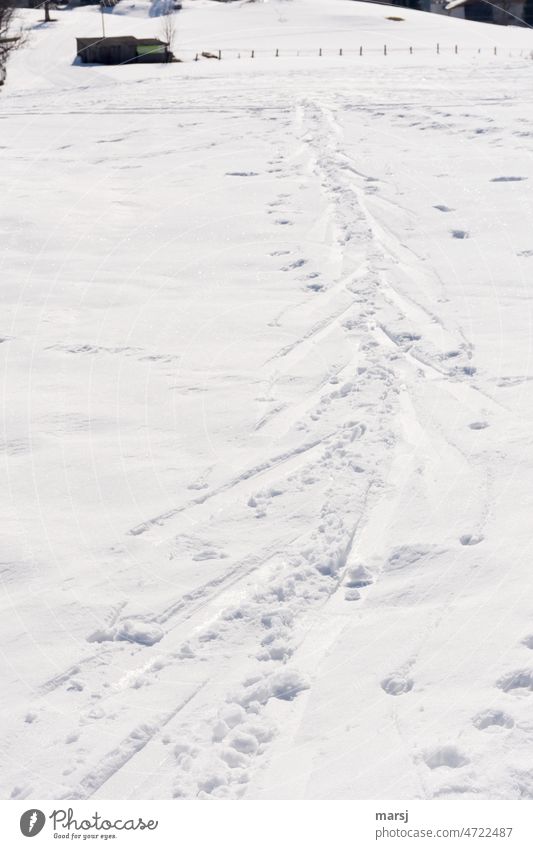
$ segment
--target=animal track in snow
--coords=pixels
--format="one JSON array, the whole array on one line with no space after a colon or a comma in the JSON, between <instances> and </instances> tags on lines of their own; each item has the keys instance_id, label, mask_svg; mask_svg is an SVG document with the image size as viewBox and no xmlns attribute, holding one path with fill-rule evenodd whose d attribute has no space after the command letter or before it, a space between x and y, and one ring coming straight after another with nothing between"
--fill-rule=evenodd
<instances>
[{"instance_id":1,"label":"animal track in snow","mask_svg":"<svg viewBox=\"0 0 533 849\"><path fill-rule=\"evenodd\" d=\"M208 488L209 484L203 479L200 479L191 483L187 487L188 490L194 490L196 491Z\"/></svg>"},{"instance_id":2,"label":"animal track in snow","mask_svg":"<svg viewBox=\"0 0 533 849\"><path fill-rule=\"evenodd\" d=\"M251 171L236 171L232 172L226 172L226 176L241 177L246 177L259 176L259 172Z\"/></svg>"},{"instance_id":3,"label":"animal track in snow","mask_svg":"<svg viewBox=\"0 0 533 849\"><path fill-rule=\"evenodd\" d=\"M280 225L288 225L292 226L293 222L289 219L283 218L278 218L280 219L276 219L275 224Z\"/></svg>"},{"instance_id":4,"label":"animal track in snow","mask_svg":"<svg viewBox=\"0 0 533 849\"><path fill-rule=\"evenodd\" d=\"M446 767L454 769L459 768L469 763L469 759L465 756L454 746L450 745L440 747L424 752L423 758L427 766L432 770L437 768Z\"/></svg>"},{"instance_id":5,"label":"animal track in snow","mask_svg":"<svg viewBox=\"0 0 533 849\"><path fill-rule=\"evenodd\" d=\"M202 549L192 556L192 561L199 561L219 559L223 559L227 558L227 554L220 550L212 547Z\"/></svg>"},{"instance_id":6,"label":"animal track in snow","mask_svg":"<svg viewBox=\"0 0 533 849\"><path fill-rule=\"evenodd\" d=\"M178 560L182 562L189 559L195 562L207 560L224 559L228 557L227 553L218 545L208 538L201 538L195 535L187 534L179 534L174 539L169 555L169 560Z\"/></svg>"},{"instance_id":7,"label":"animal track in snow","mask_svg":"<svg viewBox=\"0 0 533 849\"><path fill-rule=\"evenodd\" d=\"M310 685L307 679L294 669L286 668L267 677L256 676L244 682L242 689L234 696L234 700L247 710L254 702L264 706L272 697L284 701L291 701L303 691L309 689Z\"/></svg>"},{"instance_id":8,"label":"animal track in snow","mask_svg":"<svg viewBox=\"0 0 533 849\"><path fill-rule=\"evenodd\" d=\"M479 713L473 718L472 722L475 727L480 730L494 730L498 728L510 728L514 726L514 721L510 715L501 710L489 709Z\"/></svg>"},{"instance_id":9,"label":"animal track in snow","mask_svg":"<svg viewBox=\"0 0 533 849\"><path fill-rule=\"evenodd\" d=\"M125 641L147 646L151 646L160 641L164 635L163 631L160 627L153 623L140 620L128 619L110 627L99 629L92 634L87 638L88 642L92 642Z\"/></svg>"},{"instance_id":10,"label":"animal track in snow","mask_svg":"<svg viewBox=\"0 0 533 849\"><path fill-rule=\"evenodd\" d=\"M292 656L293 651L287 640L288 634L287 629L272 629L262 640L262 650L256 656L258 660L265 661L271 660L284 662Z\"/></svg>"},{"instance_id":11,"label":"animal track in snow","mask_svg":"<svg viewBox=\"0 0 533 849\"><path fill-rule=\"evenodd\" d=\"M469 232L465 230L459 229L453 229L451 232L452 237L455 239L468 239L469 237Z\"/></svg>"},{"instance_id":12,"label":"animal track in snow","mask_svg":"<svg viewBox=\"0 0 533 849\"><path fill-rule=\"evenodd\" d=\"M443 204L439 204L434 206L435 209L444 213L446 213L454 211L453 209Z\"/></svg>"},{"instance_id":13,"label":"animal track in snow","mask_svg":"<svg viewBox=\"0 0 533 849\"><path fill-rule=\"evenodd\" d=\"M502 182L517 182L524 181L528 179L527 177L519 176L500 176L491 179L491 182L499 183Z\"/></svg>"},{"instance_id":14,"label":"animal track in snow","mask_svg":"<svg viewBox=\"0 0 533 849\"><path fill-rule=\"evenodd\" d=\"M387 559L383 569L386 571L394 571L410 567L416 563L429 555L434 555L440 553L440 549L436 546L412 545L405 545L394 548Z\"/></svg>"},{"instance_id":15,"label":"animal track in snow","mask_svg":"<svg viewBox=\"0 0 533 849\"><path fill-rule=\"evenodd\" d=\"M272 487L268 489L254 494L248 500L247 505L255 510L256 518L264 518L266 515L269 502L274 498L276 498L284 494L283 490Z\"/></svg>"},{"instance_id":16,"label":"animal track in snow","mask_svg":"<svg viewBox=\"0 0 533 849\"><path fill-rule=\"evenodd\" d=\"M473 430L480 430L485 429L489 427L489 423L485 421L476 421L469 424L468 427Z\"/></svg>"},{"instance_id":17,"label":"animal track in snow","mask_svg":"<svg viewBox=\"0 0 533 849\"><path fill-rule=\"evenodd\" d=\"M365 587L373 583L373 577L367 568L362 564L356 564L356 565L349 567L346 574L346 579L345 583L348 588L360 588Z\"/></svg>"},{"instance_id":18,"label":"animal track in snow","mask_svg":"<svg viewBox=\"0 0 533 849\"><path fill-rule=\"evenodd\" d=\"M504 676L497 681L497 687L505 692L518 689L527 690L533 690L533 671L527 669L513 672Z\"/></svg>"},{"instance_id":19,"label":"animal track in snow","mask_svg":"<svg viewBox=\"0 0 533 849\"><path fill-rule=\"evenodd\" d=\"M303 258L298 259L281 268L282 271L288 271L297 269L302 267L307 264L308 260Z\"/></svg>"},{"instance_id":20,"label":"animal track in snow","mask_svg":"<svg viewBox=\"0 0 533 849\"><path fill-rule=\"evenodd\" d=\"M344 597L346 601L355 601L360 600L361 596L360 592L356 589L347 589Z\"/></svg>"},{"instance_id":21,"label":"animal track in snow","mask_svg":"<svg viewBox=\"0 0 533 849\"><path fill-rule=\"evenodd\" d=\"M382 680L381 685L382 688L387 694L396 696L404 694L411 691L414 685L413 679L399 675L391 675Z\"/></svg>"}]
</instances>

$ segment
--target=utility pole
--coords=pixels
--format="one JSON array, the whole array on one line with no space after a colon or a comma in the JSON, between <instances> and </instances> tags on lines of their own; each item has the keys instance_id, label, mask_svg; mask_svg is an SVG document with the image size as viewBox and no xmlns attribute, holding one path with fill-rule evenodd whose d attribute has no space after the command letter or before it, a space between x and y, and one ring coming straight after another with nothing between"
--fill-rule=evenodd
<instances>
[{"instance_id":1,"label":"utility pole","mask_svg":"<svg viewBox=\"0 0 533 849\"><path fill-rule=\"evenodd\" d=\"M101 13L102 25L102 37L104 38L106 37L105 32L104 11L104 4L102 1L100 4Z\"/></svg>"}]
</instances>

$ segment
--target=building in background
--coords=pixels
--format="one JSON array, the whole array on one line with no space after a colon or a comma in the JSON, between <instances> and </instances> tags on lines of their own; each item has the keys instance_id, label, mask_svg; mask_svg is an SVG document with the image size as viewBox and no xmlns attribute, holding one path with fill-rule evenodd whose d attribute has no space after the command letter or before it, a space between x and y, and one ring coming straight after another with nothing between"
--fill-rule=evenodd
<instances>
[{"instance_id":1,"label":"building in background","mask_svg":"<svg viewBox=\"0 0 533 849\"><path fill-rule=\"evenodd\" d=\"M114 65L140 63L158 63L172 61L174 57L167 43L156 38L136 38L132 36L118 36L120 37L90 38L77 38L77 57L83 64L99 64Z\"/></svg>"}]
</instances>

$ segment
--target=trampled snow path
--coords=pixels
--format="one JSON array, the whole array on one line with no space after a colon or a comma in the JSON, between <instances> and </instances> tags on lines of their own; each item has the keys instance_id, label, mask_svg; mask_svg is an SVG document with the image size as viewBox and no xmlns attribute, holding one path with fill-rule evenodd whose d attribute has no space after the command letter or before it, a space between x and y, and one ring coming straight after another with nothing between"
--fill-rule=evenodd
<instances>
[{"instance_id":1,"label":"trampled snow path","mask_svg":"<svg viewBox=\"0 0 533 849\"><path fill-rule=\"evenodd\" d=\"M261 67L251 79L231 68L227 78L197 77L179 89L174 78L108 82L93 90L16 91L7 102L3 154L14 176L5 220L2 354L5 358L5 538L2 643L6 650L2 794L16 798L302 798L532 797L530 695L532 687L529 563L531 380L529 264L533 255L528 219L531 123L512 95L529 84L529 64L459 66L443 80L442 66L403 69L402 79L381 66L284 67ZM53 208L53 223L43 235L42 220ZM491 92L479 97L480 79Z\"/></svg>"}]
</instances>

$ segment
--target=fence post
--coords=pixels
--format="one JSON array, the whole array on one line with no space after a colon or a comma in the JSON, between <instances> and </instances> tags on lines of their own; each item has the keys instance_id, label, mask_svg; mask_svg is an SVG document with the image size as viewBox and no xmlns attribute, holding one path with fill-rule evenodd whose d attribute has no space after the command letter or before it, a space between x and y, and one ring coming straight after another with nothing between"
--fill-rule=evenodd
<instances>
[{"instance_id":1,"label":"fence post","mask_svg":"<svg viewBox=\"0 0 533 849\"><path fill-rule=\"evenodd\" d=\"M319 55L321 58L322 54L322 48L319 48Z\"/></svg>"},{"instance_id":2,"label":"fence post","mask_svg":"<svg viewBox=\"0 0 533 849\"><path fill-rule=\"evenodd\" d=\"M279 57L279 49L276 49L276 55L275 53L276 58Z\"/></svg>"},{"instance_id":3,"label":"fence post","mask_svg":"<svg viewBox=\"0 0 533 849\"><path fill-rule=\"evenodd\" d=\"M195 61L198 61L199 57L197 52L196 54L195 59Z\"/></svg>"},{"instance_id":4,"label":"fence post","mask_svg":"<svg viewBox=\"0 0 533 849\"><path fill-rule=\"evenodd\" d=\"M455 54L458 54L458 47L456 44L454 50Z\"/></svg>"},{"instance_id":5,"label":"fence post","mask_svg":"<svg viewBox=\"0 0 533 849\"><path fill-rule=\"evenodd\" d=\"M221 60L222 54L221 50L219 48L218 55L218 59Z\"/></svg>"},{"instance_id":6,"label":"fence post","mask_svg":"<svg viewBox=\"0 0 533 849\"><path fill-rule=\"evenodd\" d=\"M255 56L255 52L253 49L251 52L251 58L253 59Z\"/></svg>"},{"instance_id":7,"label":"fence post","mask_svg":"<svg viewBox=\"0 0 533 849\"><path fill-rule=\"evenodd\" d=\"M497 48L495 45L494 50L494 55L497 55Z\"/></svg>"},{"instance_id":8,"label":"fence post","mask_svg":"<svg viewBox=\"0 0 533 849\"><path fill-rule=\"evenodd\" d=\"M440 52L440 46L437 42L436 49L437 54L441 53Z\"/></svg>"},{"instance_id":9,"label":"fence post","mask_svg":"<svg viewBox=\"0 0 533 849\"><path fill-rule=\"evenodd\" d=\"M412 46L410 46L409 51L411 55L413 54L413 50Z\"/></svg>"},{"instance_id":10,"label":"fence post","mask_svg":"<svg viewBox=\"0 0 533 849\"><path fill-rule=\"evenodd\" d=\"M363 54L363 48L364 47L360 46L359 53L360 56L364 55Z\"/></svg>"},{"instance_id":11,"label":"fence post","mask_svg":"<svg viewBox=\"0 0 533 849\"><path fill-rule=\"evenodd\" d=\"M339 53L340 56L344 55L343 54L343 50L344 49L340 48Z\"/></svg>"},{"instance_id":12,"label":"fence post","mask_svg":"<svg viewBox=\"0 0 533 849\"><path fill-rule=\"evenodd\" d=\"M387 46L385 43L384 48L384 54L386 57L387 53Z\"/></svg>"}]
</instances>

